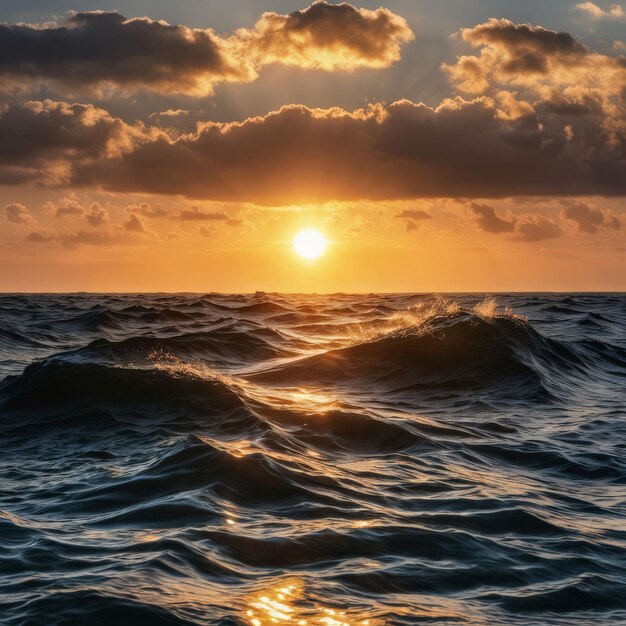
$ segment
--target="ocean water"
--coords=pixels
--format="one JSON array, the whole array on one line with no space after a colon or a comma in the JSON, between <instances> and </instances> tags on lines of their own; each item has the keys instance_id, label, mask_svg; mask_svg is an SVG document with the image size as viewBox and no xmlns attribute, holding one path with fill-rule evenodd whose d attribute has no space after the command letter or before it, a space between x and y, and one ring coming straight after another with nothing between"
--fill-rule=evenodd
<instances>
[{"instance_id":1,"label":"ocean water","mask_svg":"<svg viewBox=\"0 0 626 626\"><path fill-rule=\"evenodd\" d=\"M417 624L626 625L626 295L568 294L454 295L283 295L259 293L252 295L0 295L0 622L4 625L276 625L371 626Z\"/></svg>"}]
</instances>

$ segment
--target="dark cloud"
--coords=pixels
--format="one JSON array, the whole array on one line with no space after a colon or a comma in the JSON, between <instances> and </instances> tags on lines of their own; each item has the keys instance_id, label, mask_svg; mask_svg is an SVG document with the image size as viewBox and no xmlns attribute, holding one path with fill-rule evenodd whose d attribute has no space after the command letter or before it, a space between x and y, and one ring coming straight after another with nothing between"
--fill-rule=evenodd
<instances>
[{"instance_id":1,"label":"dark cloud","mask_svg":"<svg viewBox=\"0 0 626 626\"><path fill-rule=\"evenodd\" d=\"M597 234L600 228L608 228L618 230L622 227L618 218L605 212L598 208L583 202L577 201L569 201L560 213L563 219L570 220L576 223L580 231L589 234Z\"/></svg>"},{"instance_id":2,"label":"dark cloud","mask_svg":"<svg viewBox=\"0 0 626 626\"><path fill-rule=\"evenodd\" d=\"M385 68L400 58L400 44L413 39L413 34L404 19L385 9L371 11L344 4L317 2L308 8L288 15L264 13L252 29L240 29L232 37L222 38L210 29L189 28L143 17L129 19L115 12L87 11L72 13L66 21L58 25L0 24L0 80L23 84L25 80L57 82L74 88L111 86L126 91L144 90L184 93L197 96L210 94L218 82L247 82L255 79L262 66L273 63L328 70L348 70L360 67Z\"/></svg>"},{"instance_id":3,"label":"dark cloud","mask_svg":"<svg viewBox=\"0 0 626 626\"><path fill-rule=\"evenodd\" d=\"M104 110L91 105L75 104L45 100L10 104L0 111L0 177L7 184L18 184L34 180L47 184L59 184L66 181L72 163L118 154L123 149L132 147L137 140L146 134L140 127L131 126L111 116Z\"/></svg>"},{"instance_id":4,"label":"dark cloud","mask_svg":"<svg viewBox=\"0 0 626 626\"><path fill-rule=\"evenodd\" d=\"M477 219L477 223L480 228L486 232L499 234L500 233L511 232L515 229L516 221L514 218L504 219L498 216L495 209L491 206L475 202L472 202L469 206L471 211Z\"/></svg>"},{"instance_id":5,"label":"dark cloud","mask_svg":"<svg viewBox=\"0 0 626 626\"><path fill-rule=\"evenodd\" d=\"M394 199L424 197L496 197L516 195L617 195L626 193L626 160L622 149L609 142L600 129L603 119L590 113L585 116L589 131L569 141L554 113L542 118L538 113L513 121L502 119L496 106L486 98L473 101L449 100L436 109L403 100L387 107L379 105L351 113L337 109L318 110L292 104L265 116L230 124L207 123L199 126L198 132L173 140L165 136L140 142L120 156L75 167L73 181L76 185L99 186L116 191L179 194L206 199L280 203L340 199ZM181 212L180 219L202 219L202 213Z\"/></svg>"},{"instance_id":6,"label":"dark cloud","mask_svg":"<svg viewBox=\"0 0 626 626\"><path fill-rule=\"evenodd\" d=\"M139 217L136 213L130 213L129 218L124 222L123 226L126 231L143 234L147 232L145 224L143 219Z\"/></svg>"},{"instance_id":7,"label":"dark cloud","mask_svg":"<svg viewBox=\"0 0 626 626\"><path fill-rule=\"evenodd\" d=\"M542 240L559 238L563 236L563 231L555 221L540 214L525 214L518 220L516 231L520 239L531 242L537 242Z\"/></svg>"},{"instance_id":8,"label":"dark cloud","mask_svg":"<svg viewBox=\"0 0 626 626\"><path fill-rule=\"evenodd\" d=\"M479 57L464 57L448 70L460 86L468 87L463 58L475 66L488 94L472 100L448 99L435 108L404 100L388 105L373 105L351 112L337 108L315 109L290 104L268 114L233 123L200 122L195 132L171 136L158 127L128 124L96 107L44 101L8 106L0 115L0 182L19 184L26 181L100 188L110 191L168 194L204 199L279 204L330 200L383 199L408 199L421 197L494 198L506 196L541 196L626 195L626 127L624 123L626 60L593 53L566 34L497 19L464 31L465 39L483 48ZM507 70L507 62L526 49L545 56L546 72L529 69ZM177 215L180 220L227 220L226 214L186 210ZM330 10L325 3L315 4L293 23Z\"/></svg>"},{"instance_id":9,"label":"dark cloud","mask_svg":"<svg viewBox=\"0 0 626 626\"><path fill-rule=\"evenodd\" d=\"M74 13L62 25L38 27L20 24L0 24L0 76L14 80L35 79L52 79L75 87L109 84L128 89L145 88L206 93L214 80L245 80L250 78L250 70L229 57L225 42L211 31L171 25L146 18L128 19L117 13L95 11Z\"/></svg>"},{"instance_id":10,"label":"dark cloud","mask_svg":"<svg viewBox=\"0 0 626 626\"><path fill-rule=\"evenodd\" d=\"M558 32L538 26L532 26L528 24L516 24L506 19L491 18L488 22L462 31L463 38L474 45L479 46L483 45L497 47L506 55L502 64L502 70L511 73L541 73L545 74L548 70L548 61L552 56L566 57L586 54L586 48L571 35L565 32Z\"/></svg>"},{"instance_id":11,"label":"dark cloud","mask_svg":"<svg viewBox=\"0 0 626 626\"><path fill-rule=\"evenodd\" d=\"M563 232L560 226L553 220L539 213L519 213L516 217L509 215L505 218L499 215L494 207L480 202L471 202L468 206L471 215L476 219L476 223L481 230L494 234L510 233L514 235L514 240L534 242L563 237Z\"/></svg>"}]
</instances>

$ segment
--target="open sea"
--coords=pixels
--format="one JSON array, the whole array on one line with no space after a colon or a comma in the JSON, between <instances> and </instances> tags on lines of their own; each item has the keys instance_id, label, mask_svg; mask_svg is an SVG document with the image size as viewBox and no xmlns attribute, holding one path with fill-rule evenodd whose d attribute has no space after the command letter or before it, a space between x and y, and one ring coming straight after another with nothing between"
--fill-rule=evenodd
<instances>
[{"instance_id":1,"label":"open sea","mask_svg":"<svg viewBox=\"0 0 626 626\"><path fill-rule=\"evenodd\" d=\"M542 625L626 625L626 294L603 294L417 295L256 295L0 295L0 623L4 626L99 625L398 626L411 624Z\"/></svg>"}]
</instances>

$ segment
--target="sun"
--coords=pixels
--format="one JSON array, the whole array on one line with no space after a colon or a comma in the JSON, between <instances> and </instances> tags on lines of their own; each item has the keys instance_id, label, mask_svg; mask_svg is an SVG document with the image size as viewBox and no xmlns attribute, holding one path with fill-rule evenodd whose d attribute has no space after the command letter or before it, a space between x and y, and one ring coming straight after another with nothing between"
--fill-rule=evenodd
<instances>
[{"instance_id":1,"label":"sun","mask_svg":"<svg viewBox=\"0 0 626 626\"><path fill-rule=\"evenodd\" d=\"M293 241L293 245L296 252L303 257L307 259L317 259L325 252L327 245L327 241L324 235L318 231L313 229L307 229L299 232L295 237Z\"/></svg>"}]
</instances>

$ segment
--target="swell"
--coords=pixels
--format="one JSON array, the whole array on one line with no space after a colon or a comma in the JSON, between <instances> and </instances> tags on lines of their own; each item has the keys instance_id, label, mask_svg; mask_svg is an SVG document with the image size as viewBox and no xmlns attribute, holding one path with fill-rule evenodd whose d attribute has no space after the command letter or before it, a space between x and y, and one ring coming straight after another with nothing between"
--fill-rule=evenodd
<instances>
[{"instance_id":1,"label":"swell","mask_svg":"<svg viewBox=\"0 0 626 626\"><path fill-rule=\"evenodd\" d=\"M544 337L526 321L509 316L498 316L488 319L469 312L461 312L433 317L425 325L389 333L378 338L295 361L252 376L255 381L276 384L314 384L327 387L339 384L379 385L387 391L428 390L446 389L459 391L491 388L505 395L524 395L545 399L549 397L548 383L550 379L560 379L564 376L590 376L599 358L614 359L621 365L625 352L614 346L598 346L591 359L583 344L578 347Z\"/></svg>"},{"instance_id":2,"label":"swell","mask_svg":"<svg viewBox=\"0 0 626 626\"><path fill-rule=\"evenodd\" d=\"M0 299L0 319L7 330L6 346L22 364L45 351L19 341L52 342L46 351L75 348L13 369L0 386L0 621L10 624L254 624L295 623L397 625L421 623L529 624L623 624L626 620L623 531L626 433L623 408L626 353L623 297L513 294L504 300L531 323L474 296L457 296L458 307L429 296L282 296L261 293L251 295L41 296Z\"/></svg>"},{"instance_id":3,"label":"swell","mask_svg":"<svg viewBox=\"0 0 626 626\"><path fill-rule=\"evenodd\" d=\"M223 439L233 437L247 441L258 441L259 449L297 457L312 451L336 454L383 454L411 449L432 449L438 445L432 436L444 435L471 436L461 430L386 420L359 407L336 403L318 419L312 419L304 409L296 405L278 408L270 391L258 387L248 395L246 382L180 366L145 369L72 361L52 358L29 366L20 376L8 377L0 384L0 429L5 435L28 436L61 428L97 432L121 433L126 437L131 430L155 430L162 427L179 434L191 433ZM247 443L237 454L249 448Z\"/></svg>"},{"instance_id":4,"label":"swell","mask_svg":"<svg viewBox=\"0 0 626 626\"><path fill-rule=\"evenodd\" d=\"M85 346L62 355L67 360L114 363L153 363L162 359L176 358L188 361L218 361L223 364L240 365L247 361L264 360L281 357L291 354L281 333L265 328L231 323L227 323L211 329L195 332L179 332L176 327L163 328L160 332L167 336L155 336L145 335L128 337L119 341L103 338L95 340ZM218 325L225 320L216 320L212 325Z\"/></svg>"},{"instance_id":5,"label":"swell","mask_svg":"<svg viewBox=\"0 0 626 626\"><path fill-rule=\"evenodd\" d=\"M198 418L219 418L224 427L231 421L239 428L256 421L249 413L239 398L223 382L185 375L176 376L164 371L110 367L93 363L75 363L51 359L29 366L19 377L7 377L0 385L0 411L3 415L2 428L31 427L36 424L66 424L107 427L112 423L123 422L126 417L148 417L152 427L165 420L176 421L180 424L191 420L197 425Z\"/></svg>"}]
</instances>

